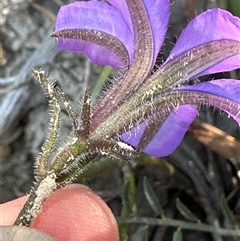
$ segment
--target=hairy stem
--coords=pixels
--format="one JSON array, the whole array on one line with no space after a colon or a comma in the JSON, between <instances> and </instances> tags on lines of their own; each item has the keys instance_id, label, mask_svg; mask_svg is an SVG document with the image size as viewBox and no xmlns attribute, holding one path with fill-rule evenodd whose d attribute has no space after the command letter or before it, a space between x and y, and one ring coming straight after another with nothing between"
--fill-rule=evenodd
<instances>
[{"instance_id":1,"label":"hairy stem","mask_svg":"<svg viewBox=\"0 0 240 241\"><path fill-rule=\"evenodd\" d=\"M30 226L31 223L41 210L41 208L42 204L51 193L57 189L56 180L56 175L54 174L50 174L43 179L43 180L36 184L31 192L29 197L23 208L14 223L14 225L25 226Z\"/></svg>"}]
</instances>

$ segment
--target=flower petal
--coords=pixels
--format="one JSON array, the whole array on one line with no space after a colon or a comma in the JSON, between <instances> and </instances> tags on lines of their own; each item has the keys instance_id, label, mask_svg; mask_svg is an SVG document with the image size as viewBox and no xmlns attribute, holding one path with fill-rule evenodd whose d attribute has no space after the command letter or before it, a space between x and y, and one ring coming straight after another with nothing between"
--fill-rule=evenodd
<instances>
[{"instance_id":1,"label":"flower petal","mask_svg":"<svg viewBox=\"0 0 240 241\"><path fill-rule=\"evenodd\" d=\"M108 4L101 2L95 0L87 2L75 2L65 6L62 6L58 14L56 24L56 31L67 29L83 29L98 30L114 36L120 40L127 49L130 59L133 55L133 37L129 28L126 24L121 14L114 8ZM75 52L87 54L93 63L105 65L109 65L113 67L118 67L122 64L120 61L119 57L114 54L106 48L87 41L81 41L73 39L65 39L59 38L58 45L60 50L68 49Z\"/></svg>"},{"instance_id":2,"label":"flower petal","mask_svg":"<svg viewBox=\"0 0 240 241\"><path fill-rule=\"evenodd\" d=\"M240 80L228 79L219 79L217 80L211 81L198 84L190 86L179 87L178 90L196 91L210 94L224 98L228 99L228 109L225 108L223 104L222 106L220 102L219 104L220 105L215 107L222 107L221 109L226 112L234 118L238 123L240 126ZM237 111L232 102L238 103L238 109ZM231 111L232 108L232 113Z\"/></svg>"},{"instance_id":3,"label":"flower petal","mask_svg":"<svg viewBox=\"0 0 240 241\"><path fill-rule=\"evenodd\" d=\"M151 77L148 81L149 85L155 85L160 84L164 88L176 87L195 77L207 70L213 66L218 65L220 62L237 55L240 49L240 42L231 40L216 40L193 48L177 56L173 59L169 61L159 68Z\"/></svg>"},{"instance_id":4,"label":"flower petal","mask_svg":"<svg viewBox=\"0 0 240 241\"><path fill-rule=\"evenodd\" d=\"M169 0L143 0L149 19L151 26L154 42L154 62L155 62L161 47L164 40L167 29L168 21L169 21L170 9L170 5ZM113 0L108 0L109 3L120 12L121 12L123 19L124 19L128 26L132 26L132 23L131 19L126 2L125 1ZM133 30L131 27L131 29L133 35Z\"/></svg>"},{"instance_id":5,"label":"flower petal","mask_svg":"<svg viewBox=\"0 0 240 241\"><path fill-rule=\"evenodd\" d=\"M99 128L99 122L102 123L124 103L129 98L136 93L136 92L141 86L150 74L153 66L154 47L152 31L150 23L147 12L145 6L142 1L136 0L126 0L126 1L133 25L134 37L134 56L131 64L129 68L118 80L110 89L100 101L96 107L93 111L91 125L91 129L92 131L97 128ZM114 105L113 103L111 100L114 100Z\"/></svg>"},{"instance_id":6,"label":"flower petal","mask_svg":"<svg viewBox=\"0 0 240 241\"><path fill-rule=\"evenodd\" d=\"M205 12L201 14L191 21L188 25L183 31L176 43L167 61L170 60L186 51L187 51L199 45L216 40L231 40L240 41L240 18L232 16L229 12L219 9L215 8ZM240 49L239 54L235 56L229 58L217 64L202 72L198 76L213 73L233 70L239 68L240 64Z\"/></svg>"},{"instance_id":7,"label":"flower petal","mask_svg":"<svg viewBox=\"0 0 240 241\"><path fill-rule=\"evenodd\" d=\"M151 25L154 42L154 62L155 62L166 35L169 18L170 12L170 5L169 0L143 0L145 6L148 14Z\"/></svg>"},{"instance_id":8,"label":"flower petal","mask_svg":"<svg viewBox=\"0 0 240 241\"><path fill-rule=\"evenodd\" d=\"M126 24L129 28L133 36L133 33L134 35L133 30L131 17L130 15L126 1L112 0L107 0L107 2L108 2L120 13Z\"/></svg>"},{"instance_id":9,"label":"flower petal","mask_svg":"<svg viewBox=\"0 0 240 241\"><path fill-rule=\"evenodd\" d=\"M190 105L182 105L172 111L166 120L163 124L158 132L153 139L147 146L143 151L144 153L158 157L166 156L170 154L175 150L182 140L191 123L197 116L198 112L196 108ZM147 123L145 122L140 125L132 129L132 130L121 135L121 139L125 142L135 147L137 147L147 125Z\"/></svg>"}]
</instances>

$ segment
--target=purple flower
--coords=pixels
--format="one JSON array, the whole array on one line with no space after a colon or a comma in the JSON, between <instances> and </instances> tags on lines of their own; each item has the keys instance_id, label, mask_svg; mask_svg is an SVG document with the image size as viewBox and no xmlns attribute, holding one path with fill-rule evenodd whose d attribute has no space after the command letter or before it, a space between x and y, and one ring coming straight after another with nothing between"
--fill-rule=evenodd
<instances>
[{"instance_id":1,"label":"purple flower","mask_svg":"<svg viewBox=\"0 0 240 241\"><path fill-rule=\"evenodd\" d=\"M228 113L240 124L240 81L231 79L221 79L188 86L184 85L191 79L209 74L233 70L240 67L240 19L223 10L215 8L202 13L190 22L180 36L165 63L156 72L151 72L165 37L169 16L170 0L110 0L106 3L93 0L88 2L76 2L62 7L57 17L56 29L52 36L58 37L58 46L60 50L70 50L74 52L86 54L94 64L109 65L115 68L121 68L121 76L92 109L90 139L113 138L121 137L123 141L150 155L158 156L165 156L173 152L181 141L189 126L198 114L198 108L203 105L213 106Z\"/></svg>"}]
</instances>

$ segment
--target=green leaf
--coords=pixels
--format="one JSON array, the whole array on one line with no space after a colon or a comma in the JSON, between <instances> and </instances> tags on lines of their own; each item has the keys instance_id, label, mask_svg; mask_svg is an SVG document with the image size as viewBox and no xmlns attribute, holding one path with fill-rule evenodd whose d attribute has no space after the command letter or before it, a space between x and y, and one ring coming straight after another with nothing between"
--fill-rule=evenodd
<instances>
[{"instance_id":1,"label":"green leaf","mask_svg":"<svg viewBox=\"0 0 240 241\"><path fill-rule=\"evenodd\" d=\"M174 232L172 241L182 241L182 234L181 229L178 229L178 230Z\"/></svg>"},{"instance_id":2,"label":"green leaf","mask_svg":"<svg viewBox=\"0 0 240 241\"><path fill-rule=\"evenodd\" d=\"M148 241L148 227L145 227L141 232L140 236L140 240L143 241Z\"/></svg>"},{"instance_id":3,"label":"green leaf","mask_svg":"<svg viewBox=\"0 0 240 241\"><path fill-rule=\"evenodd\" d=\"M135 179L133 174L131 170L128 165L124 165L122 169L123 170L124 186L123 194L122 199L122 206L121 217L127 218L129 217L133 217L134 215L135 195ZM126 239L130 225L128 224L122 224L120 225L119 226L120 240L122 241Z\"/></svg>"},{"instance_id":4,"label":"green leaf","mask_svg":"<svg viewBox=\"0 0 240 241\"><path fill-rule=\"evenodd\" d=\"M144 193L148 202L152 209L155 213L157 215L161 217L164 217L164 213L162 208L157 197L152 188L147 178L145 177L144 176L143 183L143 187Z\"/></svg>"},{"instance_id":5,"label":"green leaf","mask_svg":"<svg viewBox=\"0 0 240 241\"><path fill-rule=\"evenodd\" d=\"M94 103L101 92L103 88L106 84L107 81L109 77L112 73L113 72L113 68L109 66L104 66L102 70L92 90L91 94L92 98L92 102Z\"/></svg>"},{"instance_id":6,"label":"green leaf","mask_svg":"<svg viewBox=\"0 0 240 241\"><path fill-rule=\"evenodd\" d=\"M122 216L127 217L133 216L133 209L135 202L135 179L133 174L131 170L128 165L124 165L122 169L123 170L124 178L124 183L123 202L123 209Z\"/></svg>"},{"instance_id":7,"label":"green leaf","mask_svg":"<svg viewBox=\"0 0 240 241\"><path fill-rule=\"evenodd\" d=\"M201 223L201 222L196 223L192 222L175 219L167 218L154 218L140 217L126 218L116 217L119 224L136 224L140 225L157 226L161 226L174 227L178 228L181 227L181 229L188 230L206 232L212 234L217 234L221 236L240 237L240 229L234 229L217 227L213 225Z\"/></svg>"},{"instance_id":8,"label":"green leaf","mask_svg":"<svg viewBox=\"0 0 240 241\"><path fill-rule=\"evenodd\" d=\"M221 208L224 216L227 223L227 226L230 228L239 228L239 225L232 211L229 207L228 203L225 197L223 195L220 200Z\"/></svg>"},{"instance_id":9,"label":"green leaf","mask_svg":"<svg viewBox=\"0 0 240 241\"><path fill-rule=\"evenodd\" d=\"M181 214L183 216L188 220L190 221L197 222L200 220L189 210L187 206L182 203L178 197L176 201L176 206L178 210Z\"/></svg>"}]
</instances>

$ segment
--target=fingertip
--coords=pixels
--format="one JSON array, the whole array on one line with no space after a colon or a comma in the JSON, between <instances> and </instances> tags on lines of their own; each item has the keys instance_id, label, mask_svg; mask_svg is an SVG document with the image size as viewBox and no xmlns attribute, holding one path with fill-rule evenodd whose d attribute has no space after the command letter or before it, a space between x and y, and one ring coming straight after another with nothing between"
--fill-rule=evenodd
<instances>
[{"instance_id":1,"label":"fingertip","mask_svg":"<svg viewBox=\"0 0 240 241\"><path fill-rule=\"evenodd\" d=\"M106 241L118 241L119 239L117 223L110 209L102 199L85 186L77 184L70 185L65 188L55 192L44 202L41 213L37 217L32 225L32 227L40 230L61 241L67 241L83 240L88 241L92 240L99 241L105 240Z\"/></svg>"},{"instance_id":2,"label":"fingertip","mask_svg":"<svg viewBox=\"0 0 240 241\"><path fill-rule=\"evenodd\" d=\"M3 226L8 225L12 225L16 219L20 211L24 205L27 200L27 196L25 196L14 200L0 205L0 225Z\"/></svg>"}]
</instances>

